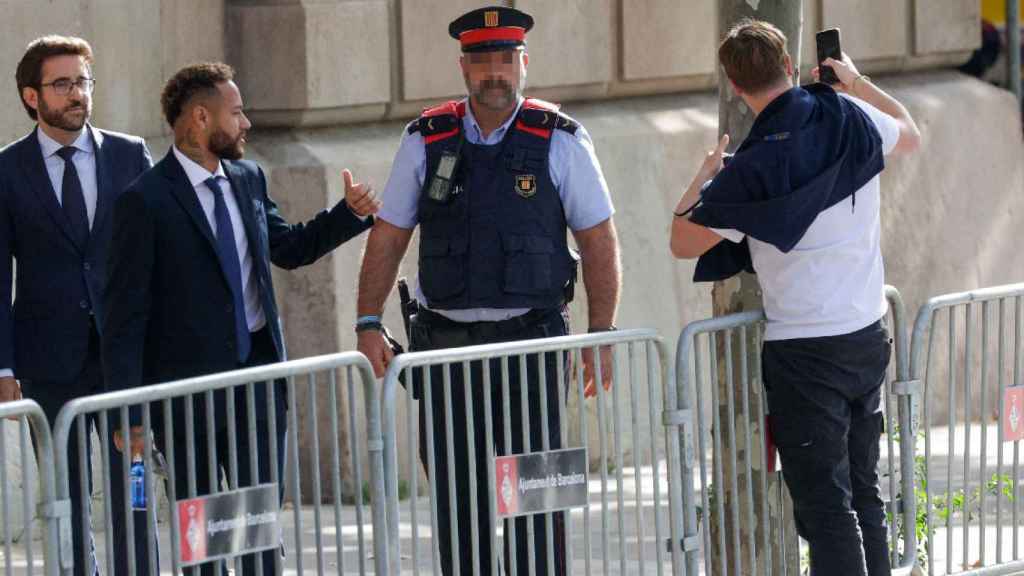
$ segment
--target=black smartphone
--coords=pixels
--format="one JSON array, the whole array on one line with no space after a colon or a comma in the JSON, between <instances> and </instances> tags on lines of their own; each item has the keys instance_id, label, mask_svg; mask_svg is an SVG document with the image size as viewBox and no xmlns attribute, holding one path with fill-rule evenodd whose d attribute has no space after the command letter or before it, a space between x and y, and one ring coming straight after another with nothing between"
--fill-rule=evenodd
<instances>
[{"instance_id":1,"label":"black smartphone","mask_svg":"<svg viewBox=\"0 0 1024 576\"><path fill-rule=\"evenodd\" d=\"M832 85L840 82L832 68L821 64L828 58L832 58L836 60L842 60L842 53L840 45L840 28L833 28L818 32L816 35L817 57L820 75L820 82Z\"/></svg>"}]
</instances>

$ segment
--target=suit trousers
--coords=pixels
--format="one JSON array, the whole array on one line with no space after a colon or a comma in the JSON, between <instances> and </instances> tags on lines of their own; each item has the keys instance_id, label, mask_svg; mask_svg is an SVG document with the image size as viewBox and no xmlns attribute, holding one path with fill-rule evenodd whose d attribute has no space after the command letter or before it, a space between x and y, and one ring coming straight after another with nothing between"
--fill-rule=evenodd
<instances>
[{"instance_id":1,"label":"suit trousers","mask_svg":"<svg viewBox=\"0 0 1024 576\"><path fill-rule=\"evenodd\" d=\"M92 479L91 442L88 436L93 429L99 432L99 414L85 416L87 434L84 459L80 453L77 426L72 429L67 448L70 497L72 508L72 527L74 570L74 576L96 575L100 573L92 532L83 528L83 520L97 512L91 509ZM102 393L103 379L100 359L98 335L94 325L91 330L87 360L78 378L70 382L44 382L35 380L22 382L25 397L35 400L42 408L52 429L55 424L58 413L66 402L81 396ZM122 470L122 455L114 446L111 438L103 438L108 444L110 457L109 464L110 492L108 496L111 508L113 529L111 538L114 566L108 573L118 575L128 575L128 547L120 544L128 541L124 492L125 480ZM141 529L145 524L145 514L138 512L132 512L136 527L133 543L137 560L147 558L146 530ZM119 419L115 410L107 414L110 432L119 428ZM136 572L141 576L146 572Z\"/></svg>"},{"instance_id":2,"label":"suit trousers","mask_svg":"<svg viewBox=\"0 0 1024 576\"><path fill-rule=\"evenodd\" d=\"M195 461L190 465L185 453L187 437L182 426L176 426L174 433L175 456L173 473L176 498L180 500L191 497L188 490L189 473L195 474L196 496L222 492L229 483L231 470L235 463L231 462L226 422L218 421L215 425L215 435L211 439L204 426L196 426L193 438L195 449ZM283 498L285 445L286 441L286 420L277 415L275 435L272 439L265 407L257 405L256 432L257 444L250 446L245 402L236 402L236 447L238 488L249 487L271 482L272 465L276 468L279 490L279 497ZM275 561L283 567L283 543L280 549L242 556L242 574L258 576L281 574L275 567ZM241 368L250 368L275 362L277 357L268 327L252 334L252 348L249 359ZM228 562L214 561L183 570L186 575L212 576L218 574L226 576ZM257 460L257 478L252 478L250 466L254 455ZM166 439L161 433L156 442L166 454ZM271 442L276 446L276 462L271 462ZM257 571L256 556L262 558L262 571ZM209 465L211 452L216 465L213 471ZM216 486L211 486L211 476L217 479ZM278 405L283 399L276 398ZM272 383L260 384L269 387Z\"/></svg>"}]
</instances>

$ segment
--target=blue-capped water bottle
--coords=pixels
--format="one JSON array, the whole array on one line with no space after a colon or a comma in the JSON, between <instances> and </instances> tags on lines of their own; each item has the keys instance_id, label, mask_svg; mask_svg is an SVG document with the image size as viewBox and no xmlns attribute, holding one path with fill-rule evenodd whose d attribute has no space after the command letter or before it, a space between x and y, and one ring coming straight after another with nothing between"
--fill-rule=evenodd
<instances>
[{"instance_id":1,"label":"blue-capped water bottle","mask_svg":"<svg viewBox=\"0 0 1024 576\"><path fill-rule=\"evenodd\" d=\"M145 483L145 471L144 462L141 455L136 455L130 468L130 479L132 508L138 510L143 510L147 508Z\"/></svg>"}]
</instances>

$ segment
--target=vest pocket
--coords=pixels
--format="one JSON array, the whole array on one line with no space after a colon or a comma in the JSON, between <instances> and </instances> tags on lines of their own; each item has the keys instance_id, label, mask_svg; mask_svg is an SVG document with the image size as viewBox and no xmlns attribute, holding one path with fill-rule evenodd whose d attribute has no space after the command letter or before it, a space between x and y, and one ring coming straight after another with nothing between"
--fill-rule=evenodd
<instances>
[{"instance_id":1,"label":"vest pocket","mask_svg":"<svg viewBox=\"0 0 1024 576\"><path fill-rule=\"evenodd\" d=\"M436 302L448 299L464 292L466 287L464 264L466 249L466 239L438 237L421 237L420 242L419 281L424 294L429 301Z\"/></svg>"},{"instance_id":2,"label":"vest pocket","mask_svg":"<svg viewBox=\"0 0 1024 576\"><path fill-rule=\"evenodd\" d=\"M554 249L551 239L543 236L503 236L502 241L505 258L504 283L504 292L518 294L540 295L549 293L552 289L551 282L551 259Z\"/></svg>"}]
</instances>

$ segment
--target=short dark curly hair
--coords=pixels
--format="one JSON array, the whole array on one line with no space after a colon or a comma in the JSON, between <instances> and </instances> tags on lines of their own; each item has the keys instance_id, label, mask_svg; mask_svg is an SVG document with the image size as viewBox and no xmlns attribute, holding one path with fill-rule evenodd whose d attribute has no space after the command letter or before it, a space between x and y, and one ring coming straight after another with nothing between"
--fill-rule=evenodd
<instances>
[{"instance_id":1,"label":"short dark curly hair","mask_svg":"<svg viewBox=\"0 0 1024 576\"><path fill-rule=\"evenodd\" d=\"M203 62L189 65L181 69L167 81L161 96L161 103L164 116L169 125L173 128L184 109L194 98L214 96L218 94L218 85L233 80L234 76L234 69L229 65L218 62Z\"/></svg>"},{"instance_id":2,"label":"short dark curly hair","mask_svg":"<svg viewBox=\"0 0 1024 576\"><path fill-rule=\"evenodd\" d=\"M37 111L30 106L25 101L22 95L24 88L30 87L40 91L42 80L42 68L46 60L53 57L69 55L82 57L90 68L93 61L93 54L92 49L88 42L82 38L56 35L48 35L36 39L29 43L16 69L16 82L19 96L26 111L32 120L38 120Z\"/></svg>"}]
</instances>

